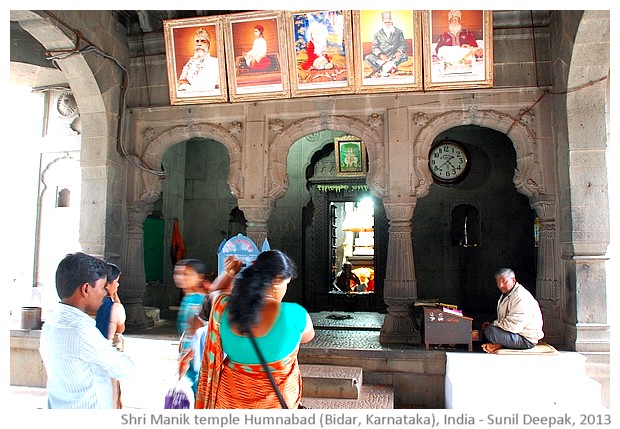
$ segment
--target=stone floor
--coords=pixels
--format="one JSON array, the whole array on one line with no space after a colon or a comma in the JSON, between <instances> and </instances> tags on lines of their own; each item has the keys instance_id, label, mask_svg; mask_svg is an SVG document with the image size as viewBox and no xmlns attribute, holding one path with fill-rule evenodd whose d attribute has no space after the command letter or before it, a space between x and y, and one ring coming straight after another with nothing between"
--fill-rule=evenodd
<instances>
[{"instance_id":1,"label":"stone floor","mask_svg":"<svg viewBox=\"0 0 620 429\"><path fill-rule=\"evenodd\" d=\"M137 409L162 408L165 395L176 378L176 361L179 337L176 328L176 311L166 311L161 314L160 319L155 322L154 326L135 332L126 333L126 353L131 354L134 361L140 363L132 377L121 384L124 408ZM301 346L300 355L300 363L306 353L310 358L328 349L336 351L343 350L352 354L411 350L424 350L423 344L409 346L403 345L393 346L384 346L379 343L380 331L385 315L377 313L365 313L322 312L310 314L317 334L313 340ZM45 389L15 386L10 386L9 406L19 409L45 408Z\"/></svg>"}]
</instances>

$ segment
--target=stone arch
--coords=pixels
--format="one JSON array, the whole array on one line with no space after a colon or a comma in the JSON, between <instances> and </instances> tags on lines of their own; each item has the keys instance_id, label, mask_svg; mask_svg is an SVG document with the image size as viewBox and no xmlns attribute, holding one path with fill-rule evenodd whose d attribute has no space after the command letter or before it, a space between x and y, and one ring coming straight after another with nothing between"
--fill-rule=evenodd
<instances>
[{"instance_id":1,"label":"stone arch","mask_svg":"<svg viewBox=\"0 0 620 429\"><path fill-rule=\"evenodd\" d=\"M147 144L143 158L144 162L153 168L160 165L164 154L168 149L178 143L194 138L202 138L215 140L221 143L227 148L230 158L230 171L227 182L233 195L239 198L243 195L243 179L241 175L241 146L236 137L220 126L205 123L173 127L165 130ZM139 200L146 203L153 203L159 199L162 188L160 177L155 172L143 170L141 173L144 187Z\"/></svg>"},{"instance_id":2,"label":"stone arch","mask_svg":"<svg viewBox=\"0 0 620 429\"><path fill-rule=\"evenodd\" d=\"M117 73L113 76L97 62L98 69L91 66L86 55L77 49L81 40L76 40L77 33L69 33L61 22L45 12L37 12L29 10L11 10L11 20L16 22L48 51L66 53L63 57L55 60L71 90L76 102L82 124L97 124L97 126L83 126L81 131L80 150L82 154L98 153L98 156L82 156L82 159L88 159L88 169L83 169L82 190L84 195L96 195L100 197L92 200L92 204L82 205L79 224L80 240L84 252L95 255L118 252L119 249L108 249L109 242L106 238L105 224L89 222L88 219L99 218L103 212L109 218L111 209L106 187L106 196L102 195L100 178L106 176L106 172L109 168L110 154L100 148L106 145L110 146L117 136L106 130L114 130L117 125L119 106L115 97L104 99L98 78L98 70L102 71L99 79L113 87L121 85L121 72ZM84 24L75 20L75 25L78 29Z\"/></svg>"},{"instance_id":3,"label":"stone arch","mask_svg":"<svg viewBox=\"0 0 620 429\"><path fill-rule=\"evenodd\" d=\"M286 192L288 185L288 179L286 171L286 160L289 149L296 141L311 133L327 129L345 132L360 138L365 142L368 153L369 167L366 182L373 192L380 197L384 196L385 185L383 140L375 129L359 120L345 116L323 115L322 116L302 119L291 124L280 132L273 140L270 145L270 157L271 161L268 174L268 196L274 200L281 198Z\"/></svg>"},{"instance_id":4,"label":"stone arch","mask_svg":"<svg viewBox=\"0 0 620 429\"><path fill-rule=\"evenodd\" d=\"M433 181L428 165L428 154L434 138L442 132L454 127L464 125L476 125L496 130L505 134L510 138L515 148L517 160L517 166L514 173L513 181L518 191L531 198L543 192L543 178L536 148L536 140L533 132L525 124L509 115L490 110L470 109L466 111L451 111L436 116L427 123L419 134L415 144L413 163L418 184L412 180L410 187L411 194L419 198L426 196Z\"/></svg>"}]
</instances>

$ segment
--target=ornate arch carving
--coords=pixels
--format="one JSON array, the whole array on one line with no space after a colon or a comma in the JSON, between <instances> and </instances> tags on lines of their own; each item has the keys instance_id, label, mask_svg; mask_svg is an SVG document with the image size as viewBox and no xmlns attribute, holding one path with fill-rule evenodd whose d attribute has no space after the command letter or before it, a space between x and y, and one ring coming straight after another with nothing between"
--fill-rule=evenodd
<instances>
[{"instance_id":1,"label":"ornate arch carving","mask_svg":"<svg viewBox=\"0 0 620 429\"><path fill-rule=\"evenodd\" d=\"M496 130L505 134L510 138L515 148L517 161L517 166L514 173L513 180L517 190L530 198L543 192L543 178L536 148L536 139L533 131L518 119L506 114L491 110L480 110L473 108L466 111L452 111L435 116L426 123L416 139L414 153L414 166L417 179L417 186L412 180L410 192L419 198L426 196L432 183L432 178L428 165L428 152L435 136L448 129L463 125L476 125Z\"/></svg>"},{"instance_id":2,"label":"ornate arch carving","mask_svg":"<svg viewBox=\"0 0 620 429\"><path fill-rule=\"evenodd\" d=\"M173 127L165 130L152 140L145 149L143 158L147 165L156 166L161 165L163 155L169 148L178 143L197 137L216 140L223 144L228 150L230 158L230 172L227 181L232 193L238 198L243 194L243 183L241 173L241 144L232 134L221 126L204 123ZM161 184L160 177L150 172L142 171L143 189L139 200L148 203L152 203L158 200L161 193Z\"/></svg>"},{"instance_id":3,"label":"ornate arch carving","mask_svg":"<svg viewBox=\"0 0 620 429\"><path fill-rule=\"evenodd\" d=\"M299 120L282 129L270 144L270 154L271 161L268 174L268 196L274 200L281 198L285 194L288 187L288 178L286 172L286 160L289 149L296 141L312 133L327 129L342 131L360 138L365 142L368 151L369 167L366 182L370 188L377 196L383 197L385 188L384 159L383 142L378 132L374 130L373 126L366 124L359 120L345 116L321 115L321 116ZM376 120L371 123L376 126Z\"/></svg>"}]
</instances>

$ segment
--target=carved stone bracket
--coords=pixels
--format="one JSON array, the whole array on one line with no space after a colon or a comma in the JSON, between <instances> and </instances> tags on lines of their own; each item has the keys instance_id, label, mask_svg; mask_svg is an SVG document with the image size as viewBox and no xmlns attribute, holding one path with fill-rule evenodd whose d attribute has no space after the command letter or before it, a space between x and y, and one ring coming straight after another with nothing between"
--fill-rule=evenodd
<instances>
[{"instance_id":1,"label":"carved stone bracket","mask_svg":"<svg viewBox=\"0 0 620 429\"><path fill-rule=\"evenodd\" d=\"M274 207L274 202L269 199L264 199L260 201L244 199L240 199L238 202L239 207L243 212L247 221L246 235L253 240L260 250L261 247L264 241L268 236L268 222Z\"/></svg>"}]
</instances>

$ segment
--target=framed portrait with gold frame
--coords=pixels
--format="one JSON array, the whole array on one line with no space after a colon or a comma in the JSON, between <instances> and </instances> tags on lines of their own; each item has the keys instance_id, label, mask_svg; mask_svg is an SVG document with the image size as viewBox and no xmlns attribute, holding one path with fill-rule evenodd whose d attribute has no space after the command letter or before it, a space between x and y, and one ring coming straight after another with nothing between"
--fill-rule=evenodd
<instances>
[{"instance_id":1,"label":"framed portrait with gold frame","mask_svg":"<svg viewBox=\"0 0 620 429\"><path fill-rule=\"evenodd\" d=\"M354 78L353 67L351 11L345 10L323 11L286 11L286 24L287 30L291 87L291 95L294 97L320 95L354 93Z\"/></svg>"},{"instance_id":2,"label":"framed portrait with gold frame","mask_svg":"<svg viewBox=\"0 0 620 429\"><path fill-rule=\"evenodd\" d=\"M423 86L422 79L422 27L420 11L406 10L353 10L354 48L355 69L356 77L356 92L360 93L421 90Z\"/></svg>"},{"instance_id":3,"label":"framed portrait with gold frame","mask_svg":"<svg viewBox=\"0 0 620 429\"><path fill-rule=\"evenodd\" d=\"M364 142L360 139L351 135L334 138L334 149L336 165L336 172L337 176L365 176L367 171L366 150Z\"/></svg>"},{"instance_id":4,"label":"framed portrait with gold frame","mask_svg":"<svg viewBox=\"0 0 620 429\"><path fill-rule=\"evenodd\" d=\"M284 18L284 13L280 11L242 13L225 16L225 34L228 86L230 101L240 101L290 97L290 86L286 37Z\"/></svg>"},{"instance_id":5,"label":"framed portrait with gold frame","mask_svg":"<svg viewBox=\"0 0 620 429\"><path fill-rule=\"evenodd\" d=\"M469 88L484 88L493 86L493 34L492 11L482 10L440 10L436 11L423 11L423 40L424 90L464 89Z\"/></svg>"},{"instance_id":6,"label":"framed portrait with gold frame","mask_svg":"<svg viewBox=\"0 0 620 429\"><path fill-rule=\"evenodd\" d=\"M224 48L224 37L221 17L211 16L163 21L170 100L171 105L211 103L228 101Z\"/></svg>"}]
</instances>

